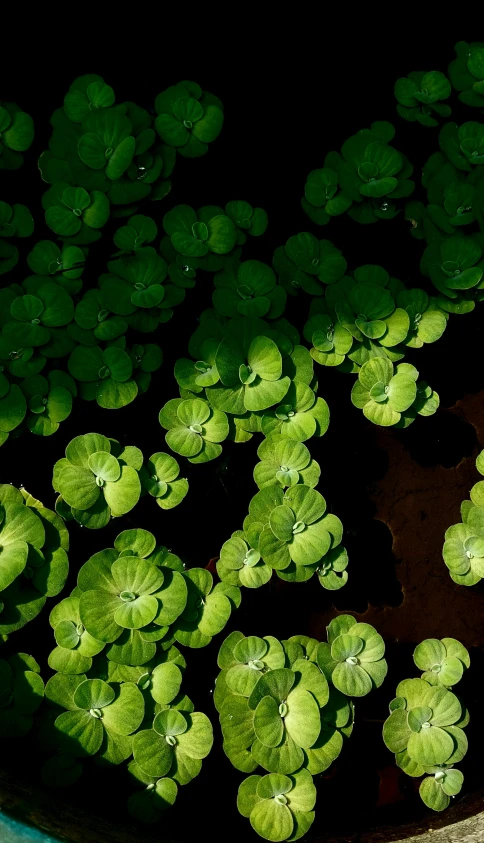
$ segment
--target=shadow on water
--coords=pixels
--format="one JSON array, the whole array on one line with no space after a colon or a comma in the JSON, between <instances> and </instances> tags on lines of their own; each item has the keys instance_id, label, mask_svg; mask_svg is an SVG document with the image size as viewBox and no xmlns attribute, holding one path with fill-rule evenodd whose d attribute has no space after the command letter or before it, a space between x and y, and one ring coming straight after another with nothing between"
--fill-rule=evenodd
<instances>
[{"instance_id":1,"label":"shadow on water","mask_svg":"<svg viewBox=\"0 0 484 843\"><path fill-rule=\"evenodd\" d=\"M424 467L439 465L445 468L451 468L457 466L464 458L472 456L477 447L476 429L459 415L440 409L435 415L427 418L417 418L414 423L405 430L396 432L399 440L415 462Z\"/></svg>"}]
</instances>

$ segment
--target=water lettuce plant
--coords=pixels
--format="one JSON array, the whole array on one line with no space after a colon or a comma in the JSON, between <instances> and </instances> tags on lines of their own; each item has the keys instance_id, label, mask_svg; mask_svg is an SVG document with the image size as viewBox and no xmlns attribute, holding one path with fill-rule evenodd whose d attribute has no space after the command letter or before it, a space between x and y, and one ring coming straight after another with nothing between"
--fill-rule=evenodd
<instances>
[{"instance_id":1,"label":"water lettuce plant","mask_svg":"<svg viewBox=\"0 0 484 843\"><path fill-rule=\"evenodd\" d=\"M138 393L138 386L133 376L133 362L130 356L124 348L125 338L121 337L108 344L106 348L102 350L98 345L94 347L79 345L72 351L68 361L69 374L80 383L80 388L87 400L95 398L99 406L108 409L120 409L133 401Z\"/></svg>"},{"instance_id":2,"label":"water lettuce plant","mask_svg":"<svg viewBox=\"0 0 484 843\"><path fill-rule=\"evenodd\" d=\"M106 649L106 656L117 663L132 665L142 664L153 658L156 648L156 642L166 637L170 627L183 612L187 602L187 586L183 574L164 565L157 550L154 537L145 531L137 531L134 537L124 532L119 535L113 547L95 554L80 569L78 577L80 622L94 639L110 645Z\"/></svg>"},{"instance_id":3,"label":"water lettuce plant","mask_svg":"<svg viewBox=\"0 0 484 843\"><path fill-rule=\"evenodd\" d=\"M64 516L66 506L70 515L85 526L94 529L105 526L112 517L118 517L130 511L138 502L141 492L141 485L139 474L143 460L142 452L132 446L122 447L115 441L96 433L91 433L78 436L69 443L65 451L66 456L55 463L53 474L53 488L60 494L56 507Z\"/></svg>"},{"instance_id":4,"label":"water lettuce plant","mask_svg":"<svg viewBox=\"0 0 484 843\"><path fill-rule=\"evenodd\" d=\"M0 634L7 635L24 626L39 614L48 598L58 595L65 585L69 568L67 552L69 548L69 534L61 518L29 494L24 488L20 490L11 485L1 484L0 489Z\"/></svg>"},{"instance_id":5,"label":"water lettuce plant","mask_svg":"<svg viewBox=\"0 0 484 843\"><path fill-rule=\"evenodd\" d=\"M282 356L275 341L266 336L255 336L245 341L240 337L240 333L245 327L240 323L233 328L239 328L239 336L232 334L221 342L216 353L215 364L220 377L221 387L213 386L210 390L210 399L218 408L234 414L242 414L246 411L261 411L281 402L290 387L290 378L283 375Z\"/></svg>"},{"instance_id":6,"label":"water lettuce plant","mask_svg":"<svg viewBox=\"0 0 484 843\"><path fill-rule=\"evenodd\" d=\"M22 166L24 159L23 152L27 151L33 142L34 134L34 125L32 117L21 109L16 103L0 101L0 169L15 170Z\"/></svg>"},{"instance_id":7,"label":"water lettuce plant","mask_svg":"<svg viewBox=\"0 0 484 843\"><path fill-rule=\"evenodd\" d=\"M224 316L233 317L238 315L274 318L278 318L284 312L286 300L286 294L283 288L276 284L276 276L271 268L259 261L252 260L243 262L238 265L226 265L223 270L215 274L214 279L215 290L212 297L214 308Z\"/></svg>"},{"instance_id":8,"label":"water lettuce plant","mask_svg":"<svg viewBox=\"0 0 484 843\"><path fill-rule=\"evenodd\" d=\"M92 657L104 650L105 642L94 638L86 629L81 620L79 607L80 601L79 596L72 595L63 599L52 610L49 617L49 622L54 632L56 647L49 655L48 662L50 668L62 674L82 674L88 672L92 666Z\"/></svg>"},{"instance_id":9,"label":"water lettuce plant","mask_svg":"<svg viewBox=\"0 0 484 843\"><path fill-rule=\"evenodd\" d=\"M461 509L462 521L458 524L450 526L445 533L445 540L442 551L443 559L449 571L451 577L457 584L469 586L477 584L484 576L484 480L474 484L470 492L470 499L462 502ZM484 451L481 451L476 460L476 468L480 474L484 476Z\"/></svg>"},{"instance_id":10,"label":"water lettuce plant","mask_svg":"<svg viewBox=\"0 0 484 843\"><path fill-rule=\"evenodd\" d=\"M416 665L419 669L424 671L420 677L430 684L450 688L459 682L463 675L465 670L470 667L470 657L468 651L460 642L453 638L444 638L440 639L427 639L421 642L415 649L413 658Z\"/></svg>"},{"instance_id":11,"label":"water lettuce plant","mask_svg":"<svg viewBox=\"0 0 484 843\"><path fill-rule=\"evenodd\" d=\"M284 288L289 295L294 295L300 288L307 294L319 296L323 294L325 285L335 284L344 275L347 265L346 260L339 249L329 240L319 240L312 234L308 232L302 232L289 238L284 247L279 247L274 253L273 264L276 271L279 275Z\"/></svg>"},{"instance_id":12,"label":"water lettuce plant","mask_svg":"<svg viewBox=\"0 0 484 843\"><path fill-rule=\"evenodd\" d=\"M83 757L95 755L101 751L101 755L113 763L116 748L120 747L120 754L124 755L128 748L131 755L131 742L126 740L141 724L144 714L144 703L142 693L133 682L120 683L117 688L99 678L87 679L82 675L72 696L72 702L67 711L57 717L54 726L59 735L60 748L72 755ZM59 687L67 679L58 673ZM72 687L70 680L68 687Z\"/></svg>"},{"instance_id":13,"label":"water lettuce plant","mask_svg":"<svg viewBox=\"0 0 484 843\"><path fill-rule=\"evenodd\" d=\"M49 148L40 155L39 170L46 187L42 200L46 223L61 241L40 240L29 248L28 263L33 275L2 291L0 363L14 380L1 388L0 400L0 444L27 428L40 435L51 435L68 410L52 405L48 423L24 424L26 409L21 391L23 378L41 374L47 378L65 367L78 384L70 390L72 397L95 400L104 408L119 409L150 388L151 374L161 365L162 355L156 342L148 345L159 354L140 354L125 340L131 330L150 334L173 316L173 309L184 300L188 277L175 260L170 267L152 244L158 234L154 219L137 211L135 203L147 198L164 200L170 189L177 148L183 156L199 156L222 129L223 112L220 100L188 81L158 94L155 114L131 102L120 103L113 88L98 74L87 74L74 79L61 107L52 114ZM258 236L267 226L266 213L245 203L232 202L227 205L232 217L216 206L204 206L197 215L197 236L213 257L232 251L245 229ZM11 170L20 166L33 138L33 120L12 102L0 104L1 166ZM19 261L16 237L30 237L33 231L33 217L23 204L1 202L0 207L0 272L8 273ZM128 218L113 236L118 250L96 281L83 290L83 270L91 245L101 238L105 226L121 215ZM203 264L212 272L222 268L220 262ZM173 130L173 120L183 135L183 143ZM166 219L181 220L176 208ZM183 267L189 257L180 255Z\"/></svg>"},{"instance_id":14,"label":"water lettuce plant","mask_svg":"<svg viewBox=\"0 0 484 843\"><path fill-rule=\"evenodd\" d=\"M199 157L207 152L209 144L215 140L221 131L224 117L222 104L217 97L207 92L203 92L197 83L190 81L184 81L168 88L157 96L155 103L155 108L157 116L155 123L156 130L165 143L176 148L183 157Z\"/></svg>"},{"instance_id":15,"label":"water lettuce plant","mask_svg":"<svg viewBox=\"0 0 484 843\"><path fill-rule=\"evenodd\" d=\"M362 410L366 418L382 426L391 426L406 427L415 419L417 414L428 415L434 414L439 405L439 397L425 382L417 383L419 373L415 367L407 363L399 363L396 367L386 358L374 358L363 364L358 374L358 379L354 385L351 394L352 403Z\"/></svg>"},{"instance_id":16,"label":"water lettuce plant","mask_svg":"<svg viewBox=\"0 0 484 843\"><path fill-rule=\"evenodd\" d=\"M213 732L211 724L207 716L200 712L191 712L167 707L156 714L151 728L139 731L133 741L133 753L134 761L145 775L158 779L177 772L176 777L184 784L189 782L200 770L202 761L210 752L213 742Z\"/></svg>"},{"instance_id":17,"label":"water lettuce plant","mask_svg":"<svg viewBox=\"0 0 484 843\"><path fill-rule=\"evenodd\" d=\"M478 107L484 104L482 89L483 72L482 67L483 46L482 42L471 42L459 41L455 46L456 58L448 65L448 72L452 87L458 92L458 99L463 103L472 107Z\"/></svg>"},{"instance_id":18,"label":"water lettuce plant","mask_svg":"<svg viewBox=\"0 0 484 843\"><path fill-rule=\"evenodd\" d=\"M130 796L128 802L128 811L136 818L145 823L153 823L160 819L160 815L175 802L179 786L187 784L200 773L202 761L210 753L213 743L213 729L208 717L201 712L196 712L189 697L171 694L167 695L167 702L160 707L150 726L136 733L133 742L133 761L129 764L128 769L131 779L139 788L144 787Z\"/></svg>"},{"instance_id":19,"label":"water lettuce plant","mask_svg":"<svg viewBox=\"0 0 484 843\"><path fill-rule=\"evenodd\" d=\"M283 487L293 486L300 483L313 488L318 484L320 473L320 468L317 462L312 460L309 450L303 443L288 438L281 434L273 434L262 441L257 453L261 461L254 467L254 479L260 489L279 484Z\"/></svg>"},{"instance_id":20,"label":"water lettuce plant","mask_svg":"<svg viewBox=\"0 0 484 843\"><path fill-rule=\"evenodd\" d=\"M253 775L244 780L239 787L237 799L237 806L242 816L249 818L252 827L262 838L273 841L296 840L306 834L312 824L315 815L313 810L316 800L316 789L310 773L305 769L291 776L270 773L263 776Z\"/></svg>"},{"instance_id":21,"label":"water lettuce plant","mask_svg":"<svg viewBox=\"0 0 484 843\"><path fill-rule=\"evenodd\" d=\"M187 478L179 478L180 468L177 462L171 455L161 452L156 452L143 465L140 471L140 478L143 491L154 497L160 509L169 510L180 504L187 494L189 488Z\"/></svg>"},{"instance_id":22,"label":"water lettuce plant","mask_svg":"<svg viewBox=\"0 0 484 843\"><path fill-rule=\"evenodd\" d=\"M227 437L229 430L227 416L221 411L215 408L211 408L207 401L197 398L191 399L172 399L162 408L159 414L159 423L168 431L165 436L166 443L174 452L189 459L193 463L201 463L210 461L219 456L222 450L220 443Z\"/></svg>"},{"instance_id":23,"label":"water lettuce plant","mask_svg":"<svg viewBox=\"0 0 484 843\"><path fill-rule=\"evenodd\" d=\"M383 725L383 739L387 748L394 752L397 766L410 776L418 778L425 776L420 783L419 793L426 806L436 811L444 810L450 803L450 797L455 796L462 788L463 774L453 766L461 761L467 752L468 742L463 730L469 721L469 716L462 701L448 688L462 677L463 668L470 665L467 650L456 639L428 639L417 646L413 657L418 668L426 667L421 679L405 679L398 684L395 697L389 705L390 715Z\"/></svg>"},{"instance_id":24,"label":"water lettuce plant","mask_svg":"<svg viewBox=\"0 0 484 843\"><path fill-rule=\"evenodd\" d=\"M234 533L222 546L219 559L216 564L217 572L222 582L240 587L257 588L267 583L272 575L272 569L262 560L260 552L255 548L250 546L244 537L246 533L242 530Z\"/></svg>"},{"instance_id":25,"label":"water lettuce plant","mask_svg":"<svg viewBox=\"0 0 484 843\"><path fill-rule=\"evenodd\" d=\"M393 124L383 121L376 121L367 129L362 129L343 143L340 153L335 151L329 152L324 159L324 176L310 181L309 196L303 206L313 221L319 224L326 224L326 218L346 211L352 218L361 223L371 223L385 217L391 219L395 215L394 200L409 196L416 186L410 178L413 168L406 156L390 145L395 133ZM321 198L321 181L328 200L335 199L334 207L330 204L327 212ZM323 208L325 214L315 215L312 207ZM310 192L314 183L317 187L316 194ZM338 186L342 192L337 193Z\"/></svg>"},{"instance_id":26,"label":"water lettuce plant","mask_svg":"<svg viewBox=\"0 0 484 843\"><path fill-rule=\"evenodd\" d=\"M202 258L210 252L221 255L228 254L234 248L237 237L236 227L232 220L219 209L207 206L196 213L194 209L187 205L178 205L168 212L163 219L163 224L166 234L170 236L172 245L177 252L186 257Z\"/></svg>"},{"instance_id":27,"label":"water lettuce plant","mask_svg":"<svg viewBox=\"0 0 484 843\"><path fill-rule=\"evenodd\" d=\"M225 214L230 217L237 227L237 245L243 245L247 239L247 234L258 237L265 233L268 223L268 219L266 211L260 207L254 208L249 203L242 200L230 201L225 205Z\"/></svg>"},{"instance_id":28,"label":"water lettuce plant","mask_svg":"<svg viewBox=\"0 0 484 843\"><path fill-rule=\"evenodd\" d=\"M437 126L439 122L438 118L450 117L452 107L440 101L448 99L451 94L451 85L445 74L439 71L430 71L428 72L412 72L396 81L394 89L394 93L397 100L397 112L402 118L411 122L417 121L422 125L430 127Z\"/></svg>"},{"instance_id":29,"label":"water lettuce plant","mask_svg":"<svg viewBox=\"0 0 484 843\"><path fill-rule=\"evenodd\" d=\"M241 600L239 587L222 582L213 584L213 578L209 571L202 568L192 568L183 573L187 590L186 605L173 624L172 631L175 640L180 643L193 648L200 648L210 644L212 637L222 631L229 619L233 609L239 607Z\"/></svg>"},{"instance_id":30,"label":"water lettuce plant","mask_svg":"<svg viewBox=\"0 0 484 843\"><path fill-rule=\"evenodd\" d=\"M317 662L329 682L342 693L348 696L364 696L374 688L378 688L384 681L387 671L387 663L384 657L385 647L383 639L370 624L356 622L352 615L339 615L331 621L327 628L328 641L320 644L317 651Z\"/></svg>"},{"instance_id":31,"label":"water lettuce plant","mask_svg":"<svg viewBox=\"0 0 484 843\"><path fill-rule=\"evenodd\" d=\"M309 172L305 186L304 195L301 201L303 209L311 220L318 225L326 225L332 216L338 216L348 210L352 203L352 199L339 188L337 172L330 167L323 167Z\"/></svg>"},{"instance_id":32,"label":"water lettuce plant","mask_svg":"<svg viewBox=\"0 0 484 843\"><path fill-rule=\"evenodd\" d=\"M244 636L241 631L234 631L224 641L219 651L218 664L221 670L216 682L214 701L220 716L224 751L237 770L252 774L259 765L270 775L252 775L239 786L237 805L241 814L249 818L254 829L263 837L270 840L284 840L305 833L314 819L315 790L312 777L326 770L342 751L344 739L351 735L354 712L353 704L328 682L317 661L318 640L298 635L282 642L273 637ZM288 810L278 813L280 806L286 806ZM286 799L276 799L284 794Z\"/></svg>"}]
</instances>

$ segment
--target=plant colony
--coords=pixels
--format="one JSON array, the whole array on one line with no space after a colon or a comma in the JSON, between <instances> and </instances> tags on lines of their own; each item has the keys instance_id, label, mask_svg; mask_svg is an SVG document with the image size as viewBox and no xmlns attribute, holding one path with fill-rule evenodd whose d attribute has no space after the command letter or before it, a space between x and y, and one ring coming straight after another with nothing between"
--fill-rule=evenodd
<instances>
[{"instance_id":1,"label":"plant colony","mask_svg":"<svg viewBox=\"0 0 484 843\"><path fill-rule=\"evenodd\" d=\"M196 777L213 744L213 726L181 690L186 661L180 647L201 648L221 633L246 588L263 587L273 575L298 583L315 576L326 590L343 588L348 576L342 524L318 490L321 468L311 455L310 439L323 436L329 427L329 406L318 393L319 367L329 366L352 376L351 401L373 424L403 428L438 409L439 398L404 354L441 338L451 315L469 313L484 296L484 125L474 118L459 125L451 121L451 91L478 116L484 104L484 44L459 42L447 75L439 71L411 73L394 85L399 117L438 129L438 148L422 169L423 202L411 199L415 186L411 161L393 145L394 125L379 121L355 133L308 175L301 204L313 226L325 226L342 213L365 225L404 215L422 246L422 287L410 288L377 264L348 268L344 255L331 241L308 232L297 233L275 251L271 265L246 257L245 248L268 227L267 212L240 200L197 208L178 204L162 216L162 231L149 214L149 205L166 199L178 157L201 158L220 134L224 117L221 101L186 80L160 93L150 111L131 102L116 102L115 91L94 73L76 79L51 119L52 135L38 165L46 188L42 203L51 239L32 242L35 221L25 205L0 202L0 272L6 280L0 291L0 444L27 431L49 437L70 414L75 400L93 401L108 410L121 409L150 388L151 375L163 364L158 327L170 319L200 275L213 277L212 307L204 311L174 371L178 392L158 412L167 448L145 459L140 449L92 432L75 437L54 467L55 512L21 489L0 485L0 629L4 642L64 589L68 571L69 520L96 530L134 509L141 495L150 495L164 511L179 505L189 490L179 462L204 463L218 458L226 440L242 443L259 435L254 494L242 527L224 542L217 565L218 583L206 569L189 569L146 529L123 530L111 547L94 554L78 571L77 587L49 610L54 646L47 663L53 674L44 685L36 659L20 652L0 661L0 732L6 737L25 735L37 720L48 757L41 775L47 786L65 787L77 782L88 759L125 765L134 785L128 808L136 818L153 823L176 799L177 789ZM298 634L282 641L232 632L220 646L215 697L226 756L247 777L238 788L237 807L259 835L271 841L297 840L313 822L316 793L313 777L329 767L352 734L356 699L385 680L384 641L374 628L342 614L330 623L324 643ZM422 641L413 655L422 677L400 681L382 735L402 771L421 779L420 792L424 804L440 812L461 788L463 776L454 766L466 753L467 709L452 689L470 663L466 649L452 638ZM448 529L442 555L455 582L471 586L484 576L484 494L478 481L462 506L462 523ZM33 120L14 103L0 103L0 169L17 170L34 138ZM113 238L113 255L95 284L86 282L90 248L103 236ZM309 315L301 331L285 317L287 301L294 296L307 297ZM17 269L21 239L29 238L27 278ZM476 466L484 474L484 451Z\"/></svg>"}]
</instances>

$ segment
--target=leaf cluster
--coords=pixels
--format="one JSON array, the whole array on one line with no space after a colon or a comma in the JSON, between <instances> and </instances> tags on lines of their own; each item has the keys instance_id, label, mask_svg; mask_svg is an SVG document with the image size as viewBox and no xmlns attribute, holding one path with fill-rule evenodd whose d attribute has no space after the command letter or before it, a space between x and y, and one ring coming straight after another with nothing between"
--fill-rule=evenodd
<instances>
[{"instance_id":1,"label":"leaf cluster","mask_svg":"<svg viewBox=\"0 0 484 843\"><path fill-rule=\"evenodd\" d=\"M484 481L481 480L474 484L470 492L470 499L463 501L461 505L461 522L451 526L445 531L445 540L442 551L443 559L452 579L459 585L471 586L477 584L484 576ZM476 468L480 474L484 476L484 451L481 451L476 460Z\"/></svg>"},{"instance_id":2,"label":"leaf cluster","mask_svg":"<svg viewBox=\"0 0 484 843\"><path fill-rule=\"evenodd\" d=\"M382 219L392 219L398 212L398 200L410 196L416 186L411 179L413 168L407 157L390 145L395 133L393 124L383 121L376 121L367 129L362 129L344 142L340 152L332 151L325 156L323 169L310 172L305 188L305 195L302 201L303 208L313 222L319 225L326 225L332 217L347 212L352 219L360 223L367 224Z\"/></svg>"},{"instance_id":3,"label":"leaf cluster","mask_svg":"<svg viewBox=\"0 0 484 843\"><path fill-rule=\"evenodd\" d=\"M9 170L17 170L22 166L24 159L23 152L27 151L33 142L34 134L34 125L32 117L23 111L16 103L0 101L0 169Z\"/></svg>"},{"instance_id":4,"label":"leaf cluster","mask_svg":"<svg viewBox=\"0 0 484 843\"><path fill-rule=\"evenodd\" d=\"M251 775L239 787L237 804L241 814L249 818L254 829L263 837L270 840L296 839L307 831L314 818L315 790L312 777L326 770L339 755L352 730L354 715L354 705L333 685L329 684L318 663L318 640L304 636L294 636L284 641L271 637L246 636L235 630L224 641L218 654L218 664L221 670L216 682L214 699L220 718L224 751L236 769L251 774L260 766L270 775Z\"/></svg>"},{"instance_id":5,"label":"leaf cluster","mask_svg":"<svg viewBox=\"0 0 484 843\"><path fill-rule=\"evenodd\" d=\"M12 485L0 484L0 635L5 636L23 627L40 613L48 598L58 595L65 585L69 568L67 552L69 548L69 534L61 518L33 497L23 488L19 490Z\"/></svg>"},{"instance_id":6,"label":"leaf cluster","mask_svg":"<svg viewBox=\"0 0 484 843\"><path fill-rule=\"evenodd\" d=\"M415 648L414 660L417 667L424 671L420 679L405 679L397 685L396 696L389 705L390 715L383 725L383 739L388 749L395 753L396 764L408 775L417 778L423 777L419 787L419 793L426 806L436 811L441 811L448 807L451 798L461 791L464 775L453 766L460 762L467 752L468 742L464 730L469 721L469 715L462 701L449 689L461 679L464 670L470 666L469 654L460 642L451 638L439 639L426 639Z\"/></svg>"},{"instance_id":7,"label":"leaf cluster","mask_svg":"<svg viewBox=\"0 0 484 843\"><path fill-rule=\"evenodd\" d=\"M106 525L112 517L118 517L127 513L135 506L141 496L141 484L139 473L143 463L142 451L133 446L122 447L117 441L96 433L90 433L76 437L66 446L65 456L54 464L52 486L59 495L56 502L56 509L67 521L73 518L81 524L91 529L97 529Z\"/></svg>"},{"instance_id":8,"label":"leaf cluster","mask_svg":"<svg viewBox=\"0 0 484 843\"><path fill-rule=\"evenodd\" d=\"M161 366L162 352L157 343L127 345L127 331L152 333L173 316L173 308L183 302L186 287L191 286L196 271L186 264L188 258L174 250L169 238L164 238L158 251L153 244L159 230L151 217L137 213L139 201L163 199L169 194L177 148L182 156L195 157L205 152L222 127L223 113L220 101L191 82L183 82L157 95L154 114L132 102L116 103L115 91L97 74L87 74L75 79L51 120L52 132L48 149L40 155L39 170L48 187L42 200L46 223L60 243L44 239L34 244L26 260L33 275L0 291L0 368L5 371L0 389L0 444L28 429L39 435L51 435L71 411L73 397L94 400L105 409L120 409L150 388L151 374ZM213 254L228 252L245 239L245 231L259 236L267 225L266 213L243 202L227 203L227 214L210 206L199 212L212 231ZM18 168L33 137L32 119L11 102L0 105L0 167ZM1 202L0 207L0 273L9 272L19 261L19 251L11 239L31 236L34 222L26 206ZM110 219L125 218L113 237L118 251L93 286L83 290L82 274L91 244L99 240ZM176 208L166 215L166 225L180 217ZM223 267L219 258L214 266L204 263L211 272ZM196 217L195 212L187 206L178 206Z\"/></svg>"}]
</instances>

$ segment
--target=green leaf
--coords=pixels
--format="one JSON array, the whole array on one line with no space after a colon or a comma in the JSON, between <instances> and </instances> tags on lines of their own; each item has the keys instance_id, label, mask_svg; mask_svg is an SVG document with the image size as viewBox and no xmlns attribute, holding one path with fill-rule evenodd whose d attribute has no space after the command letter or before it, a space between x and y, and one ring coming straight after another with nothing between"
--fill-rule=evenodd
<instances>
[{"instance_id":1,"label":"green leaf","mask_svg":"<svg viewBox=\"0 0 484 843\"><path fill-rule=\"evenodd\" d=\"M305 748L309 748L315 743L320 731L320 716L318 703L310 692L298 687L291 691L287 699L287 713L285 717L285 727L290 736L298 746Z\"/></svg>"},{"instance_id":2,"label":"green leaf","mask_svg":"<svg viewBox=\"0 0 484 843\"><path fill-rule=\"evenodd\" d=\"M276 700L269 696L265 696L259 703L255 711L254 722L254 727L256 735L264 746L271 747L275 747L279 745L284 735L284 723L279 710L279 706Z\"/></svg>"},{"instance_id":3,"label":"green leaf","mask_svg":"<svg viewBox=\"0 0 484 843\"><path fill-rule=\"evenodd\" d=\"M448 795L446 795L440 783L433 777L426 777L421 783L419 789L419 793L422 800L427 807L436 811L441 811L448 807L450 800Z\"/></svg>"},{"instance_id":4,"label":"green leaf","mask_svg":"<svg viewBox=\"0 0 484 843\"><path fill-rule=\"evenodd\" d=\"M160 778L166 775L169 771L172 764L173 751L171 746L167 742L164 737L150 729L138 732L134 735L133 742L133 755L135 761L146 775Z\"/></svg>"},{"instance_id":5,"label":"green leaf","mask_svg":"<svg viewBox=\"0 0 484 843\"><path fill-rule=\"evenodd\" d=\"M77 757L95 755L100 749L103 739L104 731L100 719L91 715L88 711L80 710L66 711L57 717L54 728L60 733L61 741L61 747L67 752Z\"/></svg>"},{"instance_id":6,"label":"green leaf","mask_svg":"<svg viewBox=\"0 0 484 843\"><path fill-rule=\"evenodd\" d=\"M441 728L431 726L428 728L422 728L418 733L412 732L408 739L407 749L411 758L423 766L431 766L445 763L452 753L454 746L451 736Z\"/></svg>"},{"instance_id":7,"label":"green leaf","mask_svg":"<svg viewBox=\"0 0 484 843\"><path fill-rule=\"evenodd\" d=\"M78 685L74 695L74 703L78 708L87 710L91 709L102 708L111 704L115 697L115 693L112 687L107 683L99 679L88 679Z\"/></svg>"},{"instance_id":8,"label":"green leaf","mask_svg":"<svg viewBox=\"0 0 484 843\"><path fill-rule=\"evenodd\" d=\"M100 494L100 489L96 482L95 477L91 471L78 465L72 465L68 463L61 468L57 480L58 490L68 505L77 509L86 510L95 504Z\"/></svg>"},{"instance_id":9,"label":"green leaf","mask_svg":"<svg viewBox=\"0 0 484 843\"><path fill-rule=\"evenodd\" d=\"M102 721L105 728L116 735L121 735L126 736L132 734L141 725L144 715L145 706L143 697L140 691L134 683L129 682L125 682L120 685L118 693L115 700L103 710L103 716Z\"/></svg>"},{"instance_id":10,"label":"green leaf","mask_svg":"<svg viewBox=\"0 0 484 843\"><path fill-rule=\"evenodd\" d=\"M293 830L294 822L291 812L286 804L280 804L274 799L268 799L257 803L254 807L250 815L250 821L253 828L259 835L265 839L272 841L283 841L289 838Z\"/></svg>"},{"instance_id":11,"label":"green leaf","mask_svg":"<svg viewBox=\"0 0 484 843\"><path fill-rule=\"evenodd\" d=\"M134 507L138 501L141 493L141 485L138 473L135 469L128 465L123 465L121 468L121 475L117 481L113 482L106 482L103 488L104 496L113 516L115 517L123 515L130 511Z\"/></svg>"},{"instance_id":12,"label":"green leaf","mask_svg":"<svg viewBox=\"0 0 484 843\"><path fill-rule=\"evenodd\" d=\"M282 371L282 361L280 353L275 343L267 337L263 336L259 336L254 338L250 344L247 356L249 367L264 380L275 381L281 377Z\"/></svg>"}]
</instances>

